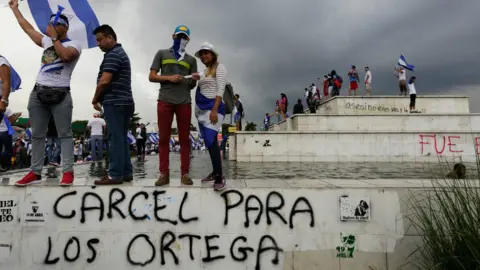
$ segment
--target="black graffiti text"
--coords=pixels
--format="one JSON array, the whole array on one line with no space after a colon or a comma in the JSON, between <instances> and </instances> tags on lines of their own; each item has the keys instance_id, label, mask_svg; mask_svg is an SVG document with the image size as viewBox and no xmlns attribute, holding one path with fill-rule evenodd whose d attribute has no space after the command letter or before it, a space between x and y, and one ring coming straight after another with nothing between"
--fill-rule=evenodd
<instances>
[{"instance_id":1,"label":"black graffiti text","mask_svg":"<svg viewBox=\"0 0 480 270\"><path fill-rule=\"evenodd\" d=\"M191 261L196 261L194 249L202 248L202 243L206 251L204 257L200 259L205 263L211 263L227 259L228 254L233 261L242 262L246 261L251 253L255 253L255 270L261 270L262 260L263 256L270 252L274 255L270 262L274 265L278 265L280 254L284 252L278 245L275 239L269 235L265 235L260 238L256 249L248 245L247 237L243 236L238 236L230 243L229 254L218 246L219 235L214 234L202 236L193 234L185 234L177 235L170 231L165 231L160 238L160 247L155 247L154 243L155 241L145 234L139 234L133 237L127 246L126 255L128 262L133 266L145 266L153 263L159 251L160 262L161 266L170 263L177 265L181 264L178 253L170 246L178 240L185 241L188 246L189 257ZM141 260L134 258L133 246L142 246L142 250L150 250L148 259Z\"/></svg>"},{"instance_id":2,"label":"black graffiti text","mask_svg":"<svg viewBox=\"0 0 480 270\"><path fill-rule=\"evenodd\" d=\"M81 254L81 246L80 241L77 237L73 236L68 239L68 240L64 247L63 253L63 257L65 261L70 262L76 262L79 258ZM52 249L53 245L52 242L51 237L48 237L48 247L46 256L44 260L44 264L53 265L58 263L61 258L52 254ZM101 242L98 238L90 238L86 243L87 248L89 249L91 254L89 258L85 262L90 263L94 262L97 256L97 252L94 245L95 245Z\"/></svg>"},{"instance_id":3,"label":"black graffiti text","mask_svg":"<svg viewBox=\"0 0 480 270\"><path fill-rule=\"evenodd\" d=\"M221 195L224 200L225 210L224 225L228 225L229 221L230 211L238 207L243 203L244 205L244 212L245 216L244 223L245 228L250 227L250 212L256 213L256 216L253 222L257 226L264 214L268 225L272 225L272 218L275 216L282 224L289 225L290 229L294 229L294 218L296 214L304 213L310 216L310 227L314 227L315 223L314 212L312 207L308 199L304 197L298 197L293 204L289 213L288 222L281 213L281 211L285 205L285 200L281 194L275 191L271 191L267 196L265 203L257 196L252 194L246 197L240 192L236 190L228 190ZM279 202L276 205L274 202L275 200Z\"/></svg>"},{"instance_id":4,"label":"black graffiti text","mask_svg":"<svg viewBox=\"0 0 480 270\"><path fill-rule=\"evenodd\" d=\"M154 217L156 221L175 225L179 224L177 220L161 216L161 212L168 206L165 204L161 204L160 196L165 195L167 191L154 191L152 194L142 191L136 193L128 199L123 191L118 188L112 188L109 193L109 198L106 204L101 196L93 192L85 192L81 198L81 204L79 209L80 215L80 223L85 223L87 219L87 213L92 212L97 212L98 219L101 223L105 218L111 219L116 218L125 219L129 217L136 221L143 221L149 218L147 214L139 215L133 210L135 200L142 200L146 203L150 200L153 206ZM58 197L53 206L53 211L56 217L63 219L74 219L77 215L77 211L73 209L68 212L62 212L58 209L60 204L71 204L64 202L77 196L77 191L71 191ZM184 213L189 192L185 192L183 196L182 201L178 210L178 220L184 224L199 220L197 216L191 217L186 217ZM96 203L88 204L87 201L92 201Z\"/></svg>"}]
</instances>

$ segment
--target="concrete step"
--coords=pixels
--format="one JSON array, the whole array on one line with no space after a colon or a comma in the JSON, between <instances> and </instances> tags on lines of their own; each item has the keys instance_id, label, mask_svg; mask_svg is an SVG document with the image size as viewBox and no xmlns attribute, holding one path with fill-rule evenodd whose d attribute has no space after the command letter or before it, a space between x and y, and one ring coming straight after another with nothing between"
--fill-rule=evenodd
<instances>
[{"instance_id":1,"label":"concrete step","mask_svg":"<svg viewBox=\"0 0 480 270\"><path fill-rule=\"evenodd\" d=\"M420 235L410 227L406 210L412 208L407 204L411 194L406 188L385 188L354 180L325 180L320 188L314 188L306 183L294 187L286 185L282 188L247 188L229 189L219 193L207 188L166 187L161 188L138 186L128 184L112 187L73 186L68 188L41 185L34 187L18 188L7 186L0 189L1 228L0 233L0 268L16 270L31 269L86 269L109 269L128 270L139 264L145 269L216 269L245 270L264 269L268 270L295 269L398 269L417 246L410 244L422 239ZM418 180L415 186L419 192L426 193L421 187L426 180ZM341 240L348 235L353 242L347 244ZM412 180L399 180L409 186ZM350 246L355 246L352 253L348 252ZM338 188L339 183L348 188Z\"/></svg>"},{"instance_id":2,"label":"concrete step","mask_svg":"<svg viewBox=\"0 0 480 270\"><path fill-rule=\"evenodd\" d=\"M317 113L324 114L374 114L397 113L409 113L410 97L392 96L358 96L354 97L344 96L339 96L328 100L321 105ZM416 103L416 109L424 113L469 113L469 106L468 97L464 96L440 95L423 95L417 96Z\"/></svg>"},{"instance_id":3,"label":"concrete step","mask_svg":"<svg viewBox=\"0 0 480 270\"><path fill-rule=\"evenodd\" d=\"M238 132L235 136L230 138L230 158L239 162L439 162L439 158L446 158L452 162L462 161L467 162L476 162L480 148L480 132L446 132L442 130L426 130L411 132L381 132L349 131L335 132L331 131L285 132L278 131L258 132Z\"/></svg>"},{"instance_id":4,"label":"concrete step","mask_svg":"<svg viewBox=\"0 0 480 270\"><path fill-rule=\"evenodd\" d=\"M314 114L304 114L302 115L295 115L290 118L275 125L271 126L270 130L277 131L386 131L403 132L436 130L451 131L463 131L467 132L474 131L480 131L480 114L352 114L336 115Z\"/></svg>"}]
</instances>

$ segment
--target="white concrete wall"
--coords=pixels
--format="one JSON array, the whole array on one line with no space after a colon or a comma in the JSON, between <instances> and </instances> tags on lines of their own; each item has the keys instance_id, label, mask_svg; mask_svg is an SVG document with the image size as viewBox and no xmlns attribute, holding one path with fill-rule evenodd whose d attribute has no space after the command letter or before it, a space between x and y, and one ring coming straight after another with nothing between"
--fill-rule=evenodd
<instances>
[{"instance_id":1,"label":"white concrete wall","mask_svg":"<svg viewBox=\"0 0 480 270\"><path fill-rule=\"evenodd\" d=\"M317 113L324 114L374 114L397 113L409 113L409 105L410 101L409 97L391 96L362 96L356 97L340 96L332 99L321 105ZM416 109L425 113L469 113L469 108L468 97L456 96L418 96L416 102Z\"/></svg>"},{"instance_id":2,"label":"white concrete wall","mask_svg":"<svg viewBox=\"0 0 480 270\"><path fill-rule=\"evenodd\" d=\"M444 114L440 115L430 114L398 114L368 115L364 114L346 115L332 115L306 114L304 115L296 115L291 118L291 130L294 131L399 131L425 131L432 130L455 131L480 131L480 114ZM288 131L287 122L285 121L276 126L273 130L278 131Z\"/></svg>"},{"instance_id":3,"label":"white concrete wall","mask_svg":"<svg viewBox=\"0 0 480 270\"><path fill-rule=\"evenodd\" d=\"M12 221L0 223L0 269L24 270L29 269L104 269L183 269L233 270L276 269L294 270L325 269L388 269L397 269L417 246L405 245L420 237L413 232L404 237L409 225L403 218L406 208L405 201L408 196L404 189L390 190L381 188L361 189L275 189L267 188L230 190L221 195L209 189L191 188L165 188L123 186L119 189L107 187L74 187L68 188L43 186L23 189L12 187L3 187L0 191L2 219L11 215ZM339 198L342 194L352 197L370 197L371 220L342 222L339 216ZM340 233L354 235L356 239L353 258L339 259L335 250L340 244ZM275 207L283 202L284 206L279 211L285 222L269 211L271 221L269 225L266 206ZM258 249L274 246L273 239L280 250L278 260L274 260L276 252L271 250L262 252ZM27 222L26 215L31 213L35 207L38 222ZM246 251L247 257L243 260L241 247L250 247L252 251ZM208 261L208 244L211 257L223 256L216 260ZM312 211L292 215L295 209ZM242 235L246 243L240 240L233 245L233 241ZM158 218L169 219L176 223L161 222ZM263 209L247 211L247 206ZM270 235L260 244L260 238ZM193 244L189 244L189 238L193 236ZM144 215L144 220L133 219ZM132 263L145 264L143 268ZM177 257L176 263L170 251ZM227 205L231 208L226 216Z\"/></svg>"},{"instance_id":4,"label":"white concrete wall","mask_svg":"<svg viewBox=\"0 0 480 270\"><path fill-rule=\"evenodd\" d=\"M446 157L453 161L461 159L466 162L475 162L480 148L480 133L428 131L426 132L301 132L241 132L236 134L237 155L236 160L240 162L364 162L423 162L427 161L438 162L438 156Z\"/></svg>"}]
</instances>

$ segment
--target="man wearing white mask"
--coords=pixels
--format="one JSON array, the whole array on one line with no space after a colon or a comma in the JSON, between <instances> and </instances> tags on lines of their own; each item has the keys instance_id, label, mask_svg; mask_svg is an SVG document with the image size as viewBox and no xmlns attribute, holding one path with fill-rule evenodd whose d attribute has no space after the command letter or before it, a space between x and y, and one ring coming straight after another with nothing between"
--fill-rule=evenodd
<instances>
[{"instance_id":1,"label":"man wearing white mask","mask_svg":"<svg viewBox=\"0 0 480 270\"><path fill-rule=\"evenodd\" d=\"M190 143L189 138L192 112L190 90L196 87L196 81L189 78L183 78L197 72L197 63L194 57L186 53L185 49L190 39L190 29L184 25L180 25L175 30L172 36L173 40L173 46L167 49L159 50L156 54L150 69L149 82L160 83L160 87L157 108L157 112L159 135L159 159L160 175L155 185L160 186L169 184L170 175L169 174L169 142L171 135L172 124L174 115L176 116L177 126L180 145L181 169L181 183L184 185L192 185L193 182L189 176L190 158Z\"/></svg>"}]
</instances>

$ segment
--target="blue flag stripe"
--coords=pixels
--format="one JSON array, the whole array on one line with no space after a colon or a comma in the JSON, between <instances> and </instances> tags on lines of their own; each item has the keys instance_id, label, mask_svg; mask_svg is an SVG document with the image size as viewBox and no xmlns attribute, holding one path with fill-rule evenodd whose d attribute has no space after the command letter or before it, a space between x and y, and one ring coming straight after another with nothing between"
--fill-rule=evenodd
<instances>
[{"instance_id":1,"label":"blue flag stripe","mask_svg":"<svg viewBox=\"0 0 480 270\"><path fill-rule=\"evenodd\" d=\"M95 37L92 32L100 25L95 13L89 4L87 0L68 0L76 16L85 26L87 36L88 40L88 48L92 48L97 46Z\"/></svg>"},{"instance_id":2,"label":"blue flag stripe","mask_svg":"<svg viewBox=\"0 0 480 270\"><path fill-rule=\"evenodd\" d=\"M49 23L50 17L54 12L51 9L48 0L28 0L29 7L31 11L35 11L36 12L31 12L36 23L40 31L45 34L46 30L47 27Z\"/></svg>"}]
</instances>

